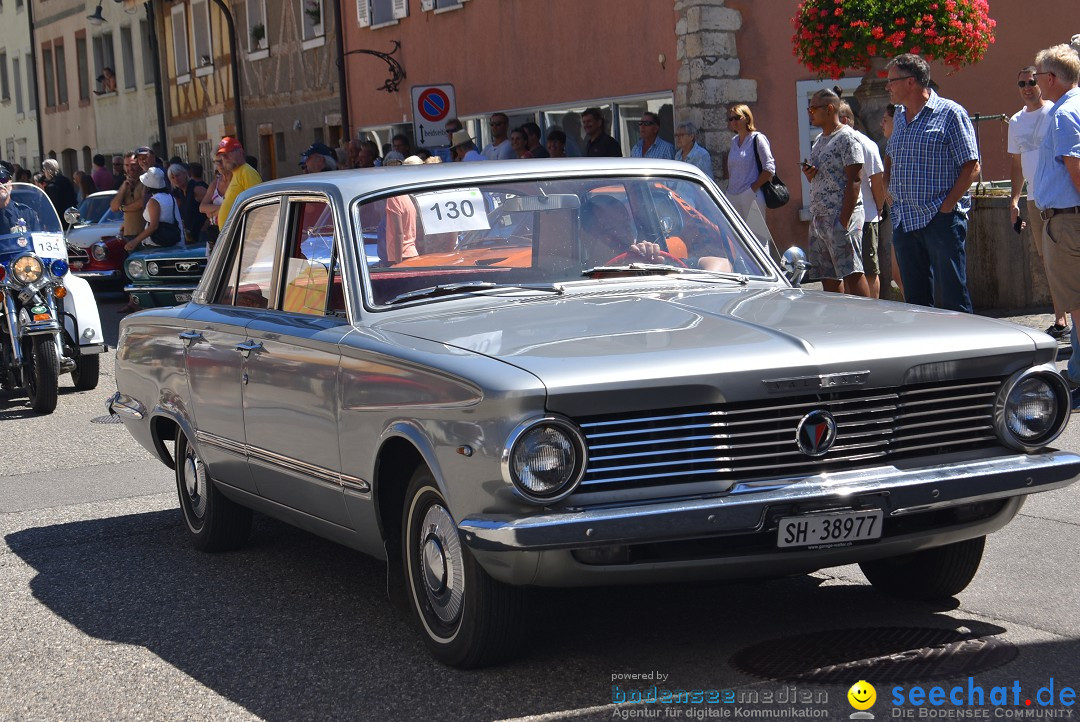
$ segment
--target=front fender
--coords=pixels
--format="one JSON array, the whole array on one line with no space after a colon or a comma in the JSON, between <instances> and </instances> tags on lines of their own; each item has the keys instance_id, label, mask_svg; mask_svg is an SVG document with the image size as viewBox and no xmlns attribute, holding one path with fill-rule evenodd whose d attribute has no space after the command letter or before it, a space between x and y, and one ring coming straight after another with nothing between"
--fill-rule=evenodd
<instances>
[{"instance_id":1,"label":"front fender","mask_svg":"<svg viewBox=\"0 0 1080 722\"><path fill-rule=\"evenodd\" d=\"M98 307L90 284L84 279L69 273L64 277L63 282L68 291L68 300L64 308L70 312L71 317L64 316L65 329L78 346L96 346L104 349L104 339Z\"/></svg>"}]
</instances>

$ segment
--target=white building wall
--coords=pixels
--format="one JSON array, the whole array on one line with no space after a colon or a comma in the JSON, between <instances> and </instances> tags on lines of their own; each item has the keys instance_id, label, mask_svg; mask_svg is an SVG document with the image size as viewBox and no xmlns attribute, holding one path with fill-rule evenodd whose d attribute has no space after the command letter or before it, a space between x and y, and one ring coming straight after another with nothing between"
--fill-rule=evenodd
<instances>
[{"instance_id":1,"label":"white building wall","mask_svg":"<svg viewBox=\"0 0 1080 722\"><path fill-rule=\"evenodd\" d=\"M0 158L35 171L40 170L40 163L35 96L30 86L34 78L30 57L28 0L8 0L0 5L0 55L4 56L3 70L6 75L7 98L0 98Z\"/></svg>"}]
</instances>

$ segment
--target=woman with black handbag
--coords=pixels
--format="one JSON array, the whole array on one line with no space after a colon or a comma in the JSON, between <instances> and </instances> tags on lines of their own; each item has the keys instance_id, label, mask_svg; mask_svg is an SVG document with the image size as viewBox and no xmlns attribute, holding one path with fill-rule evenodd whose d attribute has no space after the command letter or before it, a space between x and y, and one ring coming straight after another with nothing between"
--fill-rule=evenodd
<instances>
[{"instance_id":1,"label":"woman with black handbag","mask_svg":"<svg viewBox=\"0 0 1080 722\"><path fill-rule=\"evenodd\" d=\"M762 188L773 180L775 173L775 163L768 139L756 129L752 112L746 104L737 104L729 109L727 119L729 128L737 134L732 139L728 157L728 170L729 180L727 196L739 214L747 223L766 251L773 245L773 238L767 226L764 215L766 201Z\"/></svg>"},{"instance_id":2,"label":"woman with black handbag","mask_svg":"<svg viewBox=\"0 0 1080 722\"><path fill-rule=\"evenodd\" d=\"M138 248L165 247L176 245L183 237L183 228L176 200L168 190L168 183L163 170L155 166L151 166L140 176L140 180L149 195L143 214L146 226L139 234L125 244L124 248L129 254Z\"/></svg>"}]
</instances>

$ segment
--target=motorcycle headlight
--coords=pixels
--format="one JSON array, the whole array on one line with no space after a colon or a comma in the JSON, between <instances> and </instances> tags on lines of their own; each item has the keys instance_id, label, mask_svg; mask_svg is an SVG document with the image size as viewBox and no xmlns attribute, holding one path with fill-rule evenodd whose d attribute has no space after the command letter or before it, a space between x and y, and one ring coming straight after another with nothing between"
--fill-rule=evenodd
<instances>
[{"instance_id":1,"label":"motorcycle headlight","mask_svg":"<svg viewBox=\"0 0 1080 722\"><path fill-rule=\"evenodd\" d=\"M28 285L34 283L40 279L44 272L44 267L40 259L32 255L23 255L15 260L11 266L12 275L18 282L24 285Z\"/></svg>"},{"instance_id":2,"label":"motorcycle headlight","mask_svg":"<svg viewBox=\"0 0 1080 722\"><path fill-rule=\"evenodd\" d=\"M133 279L142 279L147 277L144 262L139 259L132 259L127 262L126 268L128 276Z\"/></svg>"},{"instance_id":3,"label":"motorcycle headlight","mask_svg":"<svg viewBox=\"0 0 1080 722\"><path fill-rule=\"evenodd\" d=\"M157 275L160 269L157 263L153 261L149 261L146 265L147 272L151 275Z\"/></svg>"},{"instance_id":4,"label":"motorcycle headlight","mask_svg":"<svg viewBox=\"0 0 1080 722\"><path fill-rule=\"evenodd\" d=\"M515 429L507 443L503 456L503 474L521 495L531 502L545 504L564 498L573 492L580 481L585 469L585 442L577 428L567 421L559 418L549 417L525 423Z\"/></svg>"},{"instance_id":5,"label":"motorcycle headlight","mask_svg":"<svg viewBox=\"0 0 1080 722\"><path fill-rule=\"evenodd\" d=\"M1004 385L999 393L995 407L995 424L998 435L1006 445L1017 450L1028 452L1037 450L1053 441L1063 430L1068 420L1071 406L1068 388L1060 374L1049 368L1023 370L1010 378Z\"/></svg>"},{"instance_id":6,"label":"motorcycle headlight","mask_svg":"<svg viewBox=\"0 0 1080 722\"><path fill-rule=\"evenodd\" d=\"M105 244L100 242L95 242L90 248L90 254L95 261L105 261L107 258L107 250Z\"/></svg>"}]
</instances>

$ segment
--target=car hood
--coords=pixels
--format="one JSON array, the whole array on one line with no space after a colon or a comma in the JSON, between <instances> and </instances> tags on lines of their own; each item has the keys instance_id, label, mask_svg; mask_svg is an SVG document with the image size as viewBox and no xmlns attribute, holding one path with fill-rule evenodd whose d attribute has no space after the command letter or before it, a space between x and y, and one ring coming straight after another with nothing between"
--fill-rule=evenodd
<instances>
[{"instance_id":1,"label":"car hood","mask_svg":"<svg viewBox=\"0 0 1080 722\"><path fill-rule=\"evenodd\" d=\"M722 289L681 286L640 292L569 293L561 297L510 301L499 299L480 308L464 301L471 308L431 315L432 304L422 306L428 315L378 323L381 330L423 338L499 359L535 374L548 388L550 410L568 413L593 413L651 407L692 405L749 400L768 395L799 395L817 389L819 375L842 374L830 380L843 389L896 386L907 383L1000 375L1053 359L1057 345L1046 335L994 319L910 305L795 289Z\"/></svg>"}]
</instances>

